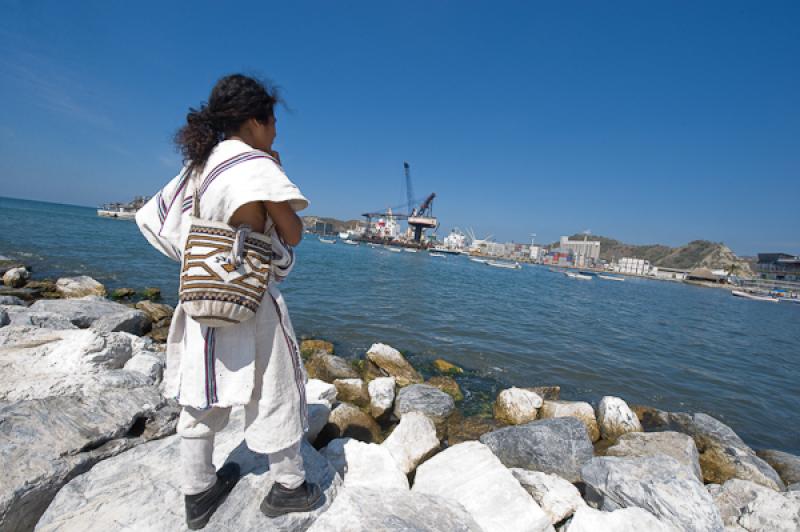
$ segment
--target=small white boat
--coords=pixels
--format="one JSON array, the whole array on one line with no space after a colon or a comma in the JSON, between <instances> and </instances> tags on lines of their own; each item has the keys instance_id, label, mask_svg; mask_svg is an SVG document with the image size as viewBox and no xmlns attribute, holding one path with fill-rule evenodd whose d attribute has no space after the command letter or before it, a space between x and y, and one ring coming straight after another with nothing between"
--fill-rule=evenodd
<instances>
[{"instance_id":1,"label":"small white boat","mask_svg":"<svg viewBox=\"0 0 800 532\"><path fill-rule=\"evenodd\" d=\"M598 277L605 280L614 281L624 281L626 280L622 277L610 276L608 275L598 274Z\"/></svg>"},{"instance_id":2,"label":"small white boat","mask_svg":"<svg viewBox=\"0 0 800 532\"><path fill-rule=\"evenodd\" d=\"M448 254L457 255L462 253L462 250L448 248L446 247L437 246L432 248L431 247L431 252L433 252L441 254Z\"/></svg>"},{"instance_id":3,"label":"small white boat","mask_svg":"<svg viewBox=\"0 0 800 532\"><path fill-rule=\"evenodd\" d=\"M591 280L592 276L582 274L573 272L564 272L564 274L568 277L573 279L586 280Z\"/></svg>"},{"instance_id":4,"label":"small white boat","mask_svg":"<svg viewBox=\"0 0 800 532\"><path fill-rule=\"evenodd\" d=\"M771 302L778 303L779 299L771 296L763 295L756 294L737 290L733 290L731 295L738 297L742 297L748 299L760 301Z\"/></svg>"},{"instance_id":5,"label":"small white boat","mask_svg":"<svg viewBox=\"0 0 800 532\"><path fill-rule=\"evenodd\" d=\"M429 256L434 257L439 257L443 258L447 256L446 255L442 253L436 252L429 252Z\"/></svg>"},{"instance_id":6,"label":"small white boat","mask_svg":"<svg viewBox=\"0 0 800 532\"><path fill-rule=\"evenodd\" d=\"M480 263L484 264L488 262L488 259L484 259L473 257L472 256L469 260L473 262Z\"/></svg>"},{"instance_id":7,"label":"small white boat","mask_svg":"<svg viewBox=\"0 0 800 532\"><path fill-rule=\"evenodd\" d=\"M336 239L329 239L321 237L319 237L318 240L323 243L328 244L334 244L336 243Z\"/></svg>"},{"instance_id":8,"label":"small white boat","mask_svg":"<svg viewBox=\"0 0 800 532\"><path fill-rule=\"evenodd\" d=\"M517 262L512 262L514 263L502 261L487 261L486 264L493 267L507 269L520 269L523 267Z\"/></svg>"},{"instance_id":9,"label":"small white boat","mask_svg":"<svg viewBox=\"0 0 800 532\"><path fill-rule=\"evenodd\" d=\"M367 243L368 247L375 248L380 248L381 246L377 244L371 243Z\"/></svg>"},{"instance_id":10,"label":"small white boat","mask_svg":"<svg viewBox=\"0 0 800 532\"><path fill-rule=\"evenodd\" d=\"M346 239L342 242L348 245L352 245L357 246L359 245L359 242L348 239Z\"/></svg>"},{"instance_id":11,"label":"small white boat","mask_svg":"<svg viewBox=\"0 0 800 532\"><path fill-rule=\"evenodd\" d=\"M402 247L403 251L411 253L416 253L420 250L413 248L403 248Z\"/></svg>"},{"instance_id":12,"label":"small white boat","mask_svg":"<svg viewBox=\"0 0 800 532\"><path fill-rule=\"evenodd\" d=\"M402 248L393 247L387 246L385 246L385 249L392 252L399 253L403 251Z\"/></svg>"}]
</instances>

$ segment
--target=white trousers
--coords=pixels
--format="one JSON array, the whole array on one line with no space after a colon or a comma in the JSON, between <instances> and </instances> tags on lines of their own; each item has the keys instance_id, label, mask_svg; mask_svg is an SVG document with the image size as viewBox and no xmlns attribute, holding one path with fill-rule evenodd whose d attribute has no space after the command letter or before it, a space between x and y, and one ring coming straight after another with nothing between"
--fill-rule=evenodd
<instances>
[{"instance_id":1,"label":"white trousers","mask_svg":"<svg viewBox=\"0 0 800 532\"><path fill-rule=\"evenodd\" d=\"M178 422L177 433L181 436L182 490L185 495L193 495L205 491L216 483L216 471L212 462L215 434L223 429L228 424L231 408L213 408L202 410L184 406ZM270 470L275 481L290 489L300 486L305 478L304 464L300 450L302 440L298 440L295 444L277 452L267 454ZM248 426L255 416L246 415L246 423ZM253 405L246 405L246 411L251 410Z\"/></svg>"}]
</instances>

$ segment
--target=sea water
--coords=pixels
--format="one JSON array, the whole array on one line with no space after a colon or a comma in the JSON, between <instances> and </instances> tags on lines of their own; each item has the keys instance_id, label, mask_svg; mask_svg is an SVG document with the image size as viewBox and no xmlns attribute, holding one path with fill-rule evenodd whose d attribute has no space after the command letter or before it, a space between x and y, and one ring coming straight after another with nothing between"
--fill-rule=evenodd
<instances>
[{"instance_id":1,"label":"sea water","mask_svg":"<svg viewBox=\"0 0 800 532\"><path fill-rule=\"evenodd\" d=\"M597 401L604 395L617 395L632 404L644 404L671 411L706 412L729 424L747 443L757 448L774 448L800 454L800 305L772 304L731 297L729 291L632 277L623 282L573 280L539 266L525 266L520 270L498 269L469 261L465 256L430 257L427 253L393 253L364 246L328 245L308 234L297 250L298 263L292 275L281 286L299 336L326 338L334 343L338 354L349 358L361 357L373 342L385 342L401 350L422 369L439 356L467 369L458 379L467 396L468 411L506 386L561 385L563 399ZM178 266L148 245L133 221L102 218L91 208L0 198L0 254L20 259L32 267L35 278L90 274L109 288L159 286L167 303L176 303Z\"/></svg>"}]
</instances>

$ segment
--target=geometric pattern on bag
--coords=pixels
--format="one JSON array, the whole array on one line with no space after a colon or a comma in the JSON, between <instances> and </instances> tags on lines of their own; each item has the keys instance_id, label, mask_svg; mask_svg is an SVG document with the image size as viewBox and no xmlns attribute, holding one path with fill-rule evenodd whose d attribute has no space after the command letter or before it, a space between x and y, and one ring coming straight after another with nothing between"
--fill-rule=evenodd
<instances>
[{"instance_id":1,"label":"geometric pattern on bag","mask_svg":"<svg viewBox=\"0 0 800 532\"><path fill-rule=\"evenodd\" d=\"M193 216L184 249L179 294L181 305L189 316L204 325L218 327L242 322L253 317L258 310L269 281L273 252L270 238L262 233L250 232L244 240L241 252L241 263L236 263L232 258L238 231L225 223L203 220Z\"/></svg>"}]
</instances>

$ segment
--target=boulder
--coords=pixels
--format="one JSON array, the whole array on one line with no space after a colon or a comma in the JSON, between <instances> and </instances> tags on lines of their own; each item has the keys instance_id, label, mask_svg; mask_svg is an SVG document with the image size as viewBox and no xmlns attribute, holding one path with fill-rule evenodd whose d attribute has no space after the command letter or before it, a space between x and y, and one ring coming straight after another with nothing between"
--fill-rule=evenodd
<instances>
[{"instance_id":1,"label":"boulder","mask_svg":"<svg viewBox=\"0 0 800 532\"><path fill-rule=\"evenodd\" d=\"M784 452L777 450L764 450L756 452L757 456L765 461L775 470L786 485L795 484L800 482L800 457Z\"/></svg>"},{"instance_id":2,"label":"boulder","mask_svg":"<svg viewBox=\"0 0 800 532\"><path fill-rule=\"evenodd\" d=\"M448 419L446 426L447 445L450 446L467 441L474 441L479 439L482 435L497 429L500 426L494 418L481 416L472 416L464 417L457 409Z\"/></svg>"},{"instance_id":3,"label":"boulder","mask_svg":"<svg viewBox=\"0 0 800 532\"><path fill-rule=\"evenodd\" d=\"M307 532L371 532L392 530L438 532L483 532L482 528L478 525L461 505L443 497L397 489L377 490L361 487L348 487L340 492L329 509L317 519Z\"/></svg>"},{"instance_id":4,"label":"boulder","mask_svg":"<svg viewBox=\"0 0 800 532\"><path fill-rule=\"evenodd\" d=\"M7 311L3 309L0 309L0 327L6 326L10 323L10 319Z\"/></svg>"},{"instance_id":5,"label":"boulder","mask_svg":"<svg viewBox=\"0 0 800 532\"><path fill-rule=\"evenodd\" d=\"M3 282L6 286L14 288L22 288L31 275L25 267L18 267L7 270L3 275Z\"/></svg>"},{"instance_id":6,"label":"boulder","mask_svg":"<svg viewBox=\"0 0 800 532\"><path fill-rule=\"evenodd\" d=\"M131 288L117 288L111 292L110 298L117 300L124 299L129 299L136 295L136 291Z\"/></svg>"},{"instance_id":7,"label":"boulder","mask_svg":"<svg viewBox=\"0 0 800 532\"><path fill-rule=\"evenodd\" d=\"M332 343L323 340L315 339L306 339L301 342L300 347L300 351L303 358L306 359L319 352L330 354L334 354L334 347Z\"/></svg>"},{"instance_id":8,"label":"boulder","mask_svg":"<svg viewBox=\"0 0 800 532\"><path fill-rule=\"evenodd\" d=\"M777 472L766 462L757 456L729 426L706 414L666 413L670 429L687 434L693 438L700 454L700 464L705 482L721 484L730 479L735 478L752 481L772 489L780 491L786 487Z\"/></svg>"},{"instance_id":9,"label":"boulder","mask_svg":"<svg viewBox=\"0 0 800 532\"><path fill-rule=\"evenodd\" d=\"M321 430L318 443L324 445L335 438L351 438L366 442L381 442L383 438L380 427L373 418L363 412L357 407L348 403L341 403L332 410L328 424Z\"/></svg>"},{"instance_id":10,"label":"boulder","mask_svg":"<svg viewBox=\"0 0 800 532\"><path fill-rule=\"evenodd\" d=\"M378 343L371 346L366 355L368 359L382 370L388 375L396 378L397 385L401 387L423 382L423 378L411 365L399 351L385 344Z\"/></svg>"},{"instance_id":11,"label":"boulder","mask_svg":"<svg viewBox=\"0 0 800 532\"><path fill-rule=\"evenodd\" d=\"M638 418L623 400L617 397L609 396L605 396L601 400L598 406L597 420L599 424L602 437L608 440L614 440L623 434L630 432L642 432L643 430Z\"/></svg>"},{"instance_id":12,"label":"boulder","mask_svg":"<svg viewBox=\"0 0 800 532\"><path fill-rule=\"evenodd\" d=\"M607 448L606 456L629 457L642 457L663 455L670 456L691 469L701 483L703 478L699 462L699 454L693 439L687 435L677 432L668 431L664 432L632 432L621 435L614 446Z\"/></svg>"},{"instance_id":13,"label":"boulder","mask_svg":"<svg viewBox=\"0 0 800 532\"><path fill-rule=\"evenodd\" d=\"M186 530L185 517L180 486L181 473L180 436L172 436L159 441L153 441L98 464L90 471L74 479L62 489L37 525L37 531L60 531L105 532L111 530L149 531ZM260 512L259 505L271 488L273 482L269 472L267 456L250 451L242 439L244 416L243 410L235 407L228 426L216 435L213 461L218 468L228 461L240 464L242 477L221 506L215 512L205 530L212 531L286 531L305 530L331 506L342 480L326 460L306 442L301 449L308 480L323 487L326 502L311 513L294 513L270 520Z\"/></svg>"},{"instance_id":14,"label":"boulder","mask_svg":"<svg viewBox=\"0 0 800 532\"><path fill-rule=\"evenodd\" d=\"M529 422L536 419L538 410L543 404L542 398L536 393L520 388L514 387L500 391L494 405L494 416L500 421L508 424L515 425Z\"/></svg>"},{"instance_id":15,"label":"boulder","mask_svg":"<svg viewBox=\"0 0 800 532\"><path fill-rule=\"evenodd\" d=\"M551 400L545 400L539 412L539 417L543 419L563 417L574 417L580 420L585 426L591 441L595 442L600 438L600 433L593 407L586 402Z\"/></svg>"},{"instance_id":16,"label":"boulder","mask_svg":"<svg viewBox=\"0 0 800 532\"><path fill-rule=\"evenodd\" d=\"M40 296L41 290L34 289L26 287L20 288L12 288L4 285L0 285L0 296L12 296L26 301L30 301Z\"/></svg>"},{"instance_id":17,"label":"boulder","mask_svg":"<svg viewBox=\"0 0 800 532\"><path fill-rule=\"evenodd\" d=\"M147 287L142 290L142 297L152 301L156 301L161 299L161 292L160 288L154 287Z\"/></svg>"},{"instance_id":18,"label":"boulder","mask_svg":"<svg viewBox=\"0 0 800 532\"><path fill-rule=\"evenodd\" d=\"M121 369L135 355L153 352L145 341L127 333L103 333L91 330L54 330L31 327L8 326L0 329L0 401L14 401L63 395L88 393L103 387L99 377L108 371ZM134 377L135 382L144 382Z\"/></svg>"},{"instance_id":19,"label":"boulder","mask_svg":"<svg viewBox=\"0 0 800 532\"><path fill-rule=\"evenodd\" d=\"M344 379L359 378L358 374L349 362L340 357L323 353L318 353L308 360L305 367L309 377L319 379L323 381L331 383L337 379Z\"/></svg>"},{"instance_id":20,"label":"boulder","mask_svg":"<svg viewBox=\"0 0 800 532\"><path fill-rule=\"evenodd\" d=\"M0 295L0 305L9 305L20 306L24 305L24 301L16 296L4 295Z\"/></svg>"},{"instance_id":21,"label":"boulder","mask_svg":"<svg viewBox=\"0 0 800 532\"><path fill-rule=\"evenodd\" d=\"M8 324L15 326L28 326L51 329L78 329L66 316L52 312L34 310L30 308L22 306L10 306L4 308L8 316Z\"/></svg>"},{"instance_id":22,"label":"boulder","mask_svg":"<svg viewBox=\"0 0 800 532\"><path fill-rule=\"evenodd\" d=\"M320 452L328 461L344 480L344 487L363 487L378 491L386 489L409 490L409 485L407 477L398 467L388 450L381 445L363 442L349 438L339 438L332 441Z\"/></svg>"},{"instance_id":23,"label":"boulder","mask_svg":"<svg viewBox=\"0 0 800 532\"><path fill-rule=\"evenodd\" d=\"M147 377L148 381L154 385L160 384L162 379L165 362L164 358L153 353L147 352L142 352L130 358L124 365L125 370L138 372Z\"/></svg>"},{"instance_id":24,"label":"boulder","mask_svg":"<svg viewBox=\"0 0 800 532\"><path fill-rule=\"evenodd\" d=\"M669 523L682 530L694 532L707 531L722 532L724 527L719 513L710 496L691 468L668 456L652 456L631 458L611 457L596 457L583 467L582 476L586 486L586 501L602 510L611 511L628 507L640 507L655 515L659 520Z\"/></svg>"},{"instance_id":25,"label":"boulder","mask_svg":"<svg viewBox=\"0 0 800 532\"><path fill-rule=\"evenodd\" d=\"M544 386L528 387L524 389L535 393L540 396L543 400L553 400L551 401L559 400L560 396L560 386L555 385L551 386Z\"/></svg>"},{"instance_id":26,"label":"boulder","mask_svg":"<svg viewBox=\"0 0 800 532\"><path fill-rule=\"evenodd\" d=\"M324 402L331 406L337 401L337 390L334 385L321 380L312 378L307 380L306 387L306 399L308 403L315 403Z\"/></svg>"},{"instance_id":27,"label":"boulder","mask_svg":"<svg viewBox=\"0 0 800 532\"><path fill-rule=\"evenodd\" d=\"M106 289L101 283L88 276L79 276L77 277L68 277L58 279L56 283L56 289L64 298L78 298L95 295L101 297L106 295Z\"/></svg>"},{"instance_id":28,"label":"boulder","mask_svg":"<svg viewBox=\"0 0 800 532\"><path fill-rule=\"evenodd\" d=\"M4 464L3 481L0 485L0 530L26 531L31 530L64 484L74 477L88 470L96 463L153 439L162 437L173 432L178 409L163 399L155 386L124 388L106 387L93 394L58 396L13 402L0 408L0 463Z\"/></svg>"},{"instance_id":29,"label":"boulder","mask_svg":"<svg viewBox=\"0 0 800 532\"><path fill-rule=\"evenodd\" d=\"M360 374L361 373L363 379L368 383L378 378L386 377L389 375L368 359L365 359L359 362L361 362Z\"/></svg>"},{"instance_id":30,"label":"boulder","mask_svg":"<svg viewBox=\"0 0 800 532\"><path fill-rule=\"evenodd\" d=\"M315 445L318 436L323 429L327 424L329 420L331 412L331 405L325 401L322 402L308 403L307 407L308 413L308 430L305 435L308 442Z\"/></svg>"},{"instance_id":31,"label":"boulder","mask_svg":"<svg viewBox=\"0 0 800 532\"><path fill-rule=\"evenodd\" d=\"M151 323L146 314L141 310L128 309L127 311L104 315L93 322L91 327L96 330L106 332L125 332L139 336L142 336L149 332Z\"/></svg>"},{"instance_id":32,"label":"boulder","mask_svg":"<svg viewBox=\"0 0 800 532\"><path fill-rule=\"evenodd\" d=\"M443 427L448 417L456 407L452 397L439 389L425 384L413 384L400 390L395 401L394 414L399 418L410 412L420 412L431 418L438 427Z\"/></svg>"},{"instance_id":33,"label":"boulder","mask_svg":"<svg viewBox=\"0 0 800 532\"><path fill-rule=\"evenodd\" d=\"M740 530L750 532L795 532L800 529L800 493L796 492L780 493L750 481L736 479L732 479L725 482L722 486L714 484L707 487L723 519L726 529Z\"/></svg>"},{"instance_id":34,"label":"boulder","mask_svg":"<svg viewBox=\"0 0 800 532\"><path fill-rule=\"evenodd\" d=\"M169 326L153 326L147 336L151 338L156 342L161 343L167 343L169 332Z\"/></svg>"},{"instance_id":35,"label":"boulder","mask_svg":"<svg viewBox=\"0 0 800 532\"><path fill-rule=\"evenodd\" d=\"M452 377L446 376L434 376L427 381L426 384L437 388L451 396L456 401L461 401L464 397L458 384Z\"/></svg>"},{"instance_id":36,"label":"boulder","mask_svg":"<svg viewBox=\"0 0 800 532\"><path fill-rule=\"evenodd\" d=\"M417 468L412 492L447 498L461 504L485 532L534 531L553 531L552 526L548 517L508 470L486 446L478 442L465 442L449 448L423 463Z\"/></svg>"},{"instance_id":37,"label":"boulder","mask_svg":"<svg viewBox=\"0 0 800 532\"><path fill-rule=\"evenodd\" d=\"M79 328L89 328L98 320L103 317L118 314L125 314L132 311L130 307L95 296L87 296L89 297L58 300L40 300L35 302L28 308L32 311L41 311L50 312L64 316Z\"/></svg>"},{"instance_id":38,"label":"boulder","mask_svg":"<svg viewBox=\"0 0 800 532\"><path fill-rule=\"evenodd\" d=\"M571 482L578 482L581 478L581 468L593 458L593 447L583 424L575 418L566 417L535 421L530 423L502 428L481 436L480 441L488 446L506 467L514 467L556 474Z\"/></svg>"},{"instance_id":39,"label":"boulder","mask_svg":"<svg viewBox=\"0 0 800 532\"><path fill-rule=\"evenodd\" d=\"M370 402L370 395L366 384L361 378L352 378L350 379L336 379L333 383L337 392L337 397L340 401L349 402L361 407L369 406Z\"/></svg>"},{"instance_id":40,"label":"boulder","mask_svg":"<svg viewBox=\"0 0 800 532\"><path fill-rule=\"evenodd\" d=\"M511 472L521 485L533 498L548 516L552 524L557 524L568 518L578 509L586 506L577 488L570 482L556 475L517 468L512 468Z\"/></svg>"},{"instance_id":41,"label":"boulder","mask_svg":"<svg viewBox=\"0 0 800 532\"><path fill-rule=\"evenodd\" d=\"M25 286L27 288L33 289L41 292L41 297L52 299L57 299L62 297L58 290L54 281L47 279L43 279L39 280L32 280L27 282Z\"/></svg>"},{"instance_id":42,"label":"boulder","mask_svg":"<svg viewBox=\"0 0 800 532\"><path fill-rule=\"evenodd\" d=\"M441 373L450 374L458 374L463 373L463 369L458 366L440 358L433 360L433 365L436 370Z\"/></svg>"},{"instance_id":43,"label":"boulder","mask_svg":"<svg viewBox=\"0 0 800 532\"><path fill-rule=\"evenodd\" d=\"M144 312L154 324L166 319L171 319L175 309L168 305L155 303L149 300L143 300L136 304L135 308Z\"/></svg>"},{"instance_id":44,"label":"boulder","mask_svg":"<svg viewBox=\"0 0 800 532\"><path fill-rule=\"evenodd\" d=\"M394 404L395 396L396 382L394 377L378 377L368 383L368 390L370 398L370 414L377 419L382 417L386 414L391 411Z\"/></svg>"},{"instance_id":45,"label":"boulder","mask_svg":"<svg viewBox=\"0 0 800 532\"><path fill-rule=\"evenodd\" d=\"M658 520L654 515L640 508L633 507L616 510L612 512L601 511L585 506L578 508L573 517L562 530L566 532L681 532L678 528Z\"/></svg>"},{"instance_id":46,"label":"boulder","mask_svg":"<svg viewBox=\"0 0 800 532\"><path fill-rule=\"evenodd\" d=\"M434 454L439 450L440 444L436 434L436 427L432 420L420 412L411 412L404 415L400 422L382 444L389 452L399 467L405 474L409 474L416 469L419 464Z\"/></svg>"}]
</instances>

